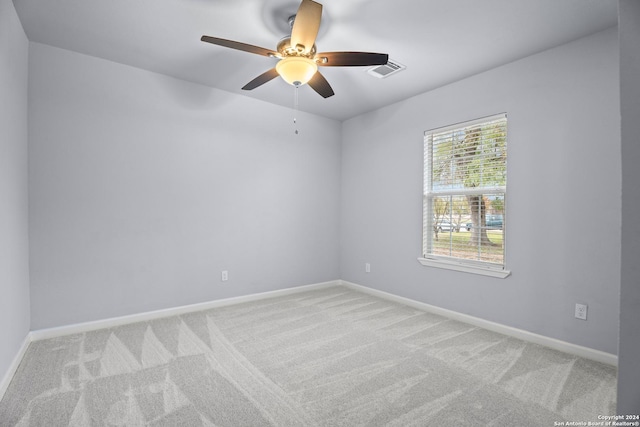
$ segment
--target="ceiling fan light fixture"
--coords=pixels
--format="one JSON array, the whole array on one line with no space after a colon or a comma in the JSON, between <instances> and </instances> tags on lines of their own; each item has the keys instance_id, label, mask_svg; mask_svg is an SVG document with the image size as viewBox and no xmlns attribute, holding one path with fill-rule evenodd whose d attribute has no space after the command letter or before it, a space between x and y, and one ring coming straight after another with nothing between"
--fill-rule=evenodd
<instances>
[{"instance_id":1,"label":"ceiling fan light fixture","mask_svg":"<svg viewBox=\"0 0 640 427\"><path fill-rule=\"evenodd\" d=\"M246 43L204 35L201 37L201 41L220 46L263 56L279 59L275 67L258 76L242 87L242 90L252 90L280 76L288 83L296 87L307 84L318 94L324 98L329 98L335 94L329 83L319 70L318 66L327 67L372 66L388 64L388 54L366 52L342 51L317 53L315 42L319 32L321 24L323 6L315 0L302 0L295 15L289 18L290 34L279 41L275 51Z\"/></svg>"},{"instance_id":2,"label":"ceiling fan light fixture","mask_svg":"<svg viewBox=\"0 0 640 427\"><path fill-rule=\"evenodd\" d=\"M316 62L308 58L299 56L293 56L281 59L276 65L276 69L279 75L288 83L295 86L305 85L314 75L318 69Z\"/></svg>"}]
</instances>

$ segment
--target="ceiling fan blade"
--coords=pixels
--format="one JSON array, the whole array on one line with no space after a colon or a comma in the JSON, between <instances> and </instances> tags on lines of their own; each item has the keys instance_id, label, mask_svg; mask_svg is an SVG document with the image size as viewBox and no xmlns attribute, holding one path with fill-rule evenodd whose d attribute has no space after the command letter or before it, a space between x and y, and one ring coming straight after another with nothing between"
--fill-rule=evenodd
<instances>
[{"instance_id":1,"label":"ceiling fan blade","mask_svg":"<svg viewBox=\"0 0 640 427\"><path fill-rule=\"evenodd\" d=\"M334 95L334 92L330 85L323 75L319 72L316 72L313 77L309 80L308 85L311 87L319 94L324 98L330 97Z\"/></svg>"},{"instance_id":2,"label":"ceiling fan blade","mask_svg":"<svg viewBox=\"0 0 640 427\"><path fill-rule=\"evenodd\" d=\"M210 43L221 46L243 51L269 57L279 57L278 53L269 49L264 48L248 44L230 40L214 37L204 35L201 37L201 41Z\"/></svg>"},{"instance_id":3,"label":"ceiling fan blade","mask_svg":"<svg viewBox=\"0 0 640 427\"><path fill-rule=\"evenodd\" d=\"M316 59L319 66L362 66L383 65L388 62L388 54L364 52L325 52L316 54Z\"/></svg>"},{"instance_id":4,"label":"ceiling fan blade","mask_svg":"<svg viewBox=\"0 0 640 427\"><path fill-rule=\"evenodd\" d=\"M322 5L312 0L302 0L297 12L291 32L291 46L294 48L299 45L303 46L303 53L309 53L313 47L320 27L322 11Z\"/></svg>"},{"instance_id":5,"label":"ceiling fan blade","mask_svg":"<svg viewBox=\"0 0 640 427\"><path fill-rule=\"evenodd\" d=\"M275 68L273 68L260 75L245 85L241 90L252 90L270 81L279 75Z\"/></svg>"}]
</instances>

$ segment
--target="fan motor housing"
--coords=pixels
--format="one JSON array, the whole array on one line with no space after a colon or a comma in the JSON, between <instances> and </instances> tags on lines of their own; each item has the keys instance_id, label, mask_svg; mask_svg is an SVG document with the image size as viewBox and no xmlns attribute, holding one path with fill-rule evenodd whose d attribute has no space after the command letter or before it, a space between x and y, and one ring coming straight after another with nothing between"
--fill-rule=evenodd
<instances>
[{"instance_id":1,"label":"fan motor housing","mask_svg":"<svg viewBox=\"0 0 640 427\"><path fill-rule=\"evenodd\" d=\"M304 51L304 46L299 45L297 46L291 46L291 40L290 36L283 37L278 43L276 49L283 57L294 56L299 56L306 57L312 59L315 55L317 51L315 43L307 54Z\"/></svg>"}]
</instances>

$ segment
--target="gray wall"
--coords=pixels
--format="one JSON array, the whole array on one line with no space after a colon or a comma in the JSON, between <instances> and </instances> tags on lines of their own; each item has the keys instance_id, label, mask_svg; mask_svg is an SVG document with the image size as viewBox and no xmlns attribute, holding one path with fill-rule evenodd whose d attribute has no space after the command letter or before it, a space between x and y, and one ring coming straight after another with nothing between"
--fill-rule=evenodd
<instances>
[{"instance_id":1,"label":"gray wall","mask_svg":"<svg viewBox=\"0 0 640 427\"><path fill-rule=\"evenodd\" d=\"M524 59L352 119L343 123L341 222L341 276L345 280L528 331L615 354L617 350L620 270L620 157L618 47L616 29L611 29ZM507 265L513 274L505 280L421 266L416 259L421 255L423 152L423 131L501 112L508 112L508 194ZM573 315L575 302L589 304L589 321L576 320ZM365 273L365 262L371 263L371 273Z\"/></svg>"},{"instance_id":2,"label":"gray wall","mask_svg":"<svg viewBox=\"0 0 640 427\"><path fill-rule=\"evenodd\" d=\"M28 42L11 1L7 0L0 0L0 381L4 377L26 336L30 325L28 248L27 141L27 88Z\"/></svg>"},{"instance_id":3,"label":"gray wall","mask_svg":"<svg viewBox=\"0 0 640 427\"><path fill-rule=\"evenodd\" d=\"M640 358L640 266L640 223L637 218L640 207L640 79L640 3L636 0L620 0L619 5L620 73L621 105L622 174L622 243L620 309L620 335L618 385L618 414L640 414L640 369L638 369Z\"/></svg>"},{"instance_id":4,"label":"gray wall","mask_svg":"<svg viewBox=\"0 0 640 427\"><path fill-rule=\"evenodd\" d=\"M339 278L339 240L340 122L299 113L300 135L293 135L292 110L53 47L32 43L30 47L29 85L30 200L32 328L44 328L325 281ZM220 282L221 270L229 270L229 282Z\"/></svg>"}]
</instances>

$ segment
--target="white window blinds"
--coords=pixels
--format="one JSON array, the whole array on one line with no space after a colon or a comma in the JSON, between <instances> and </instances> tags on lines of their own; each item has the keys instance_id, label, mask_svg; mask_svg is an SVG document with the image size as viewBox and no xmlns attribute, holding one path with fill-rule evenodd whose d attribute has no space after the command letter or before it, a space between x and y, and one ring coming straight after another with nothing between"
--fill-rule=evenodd
<instances>
[{"instance_id":1,"label":"white window blinds","mask_svg":"<svg viewBox=\"0 0 640 427\"><path fill-rule=\"evenodd\" d=\"M504 269L505 263L505 240L507 177L507 121L506 114L499 115L425 132L424 145L424 188L423 257L429 259L441 259L486 267Z\"/></svg>"}]
</instances>

